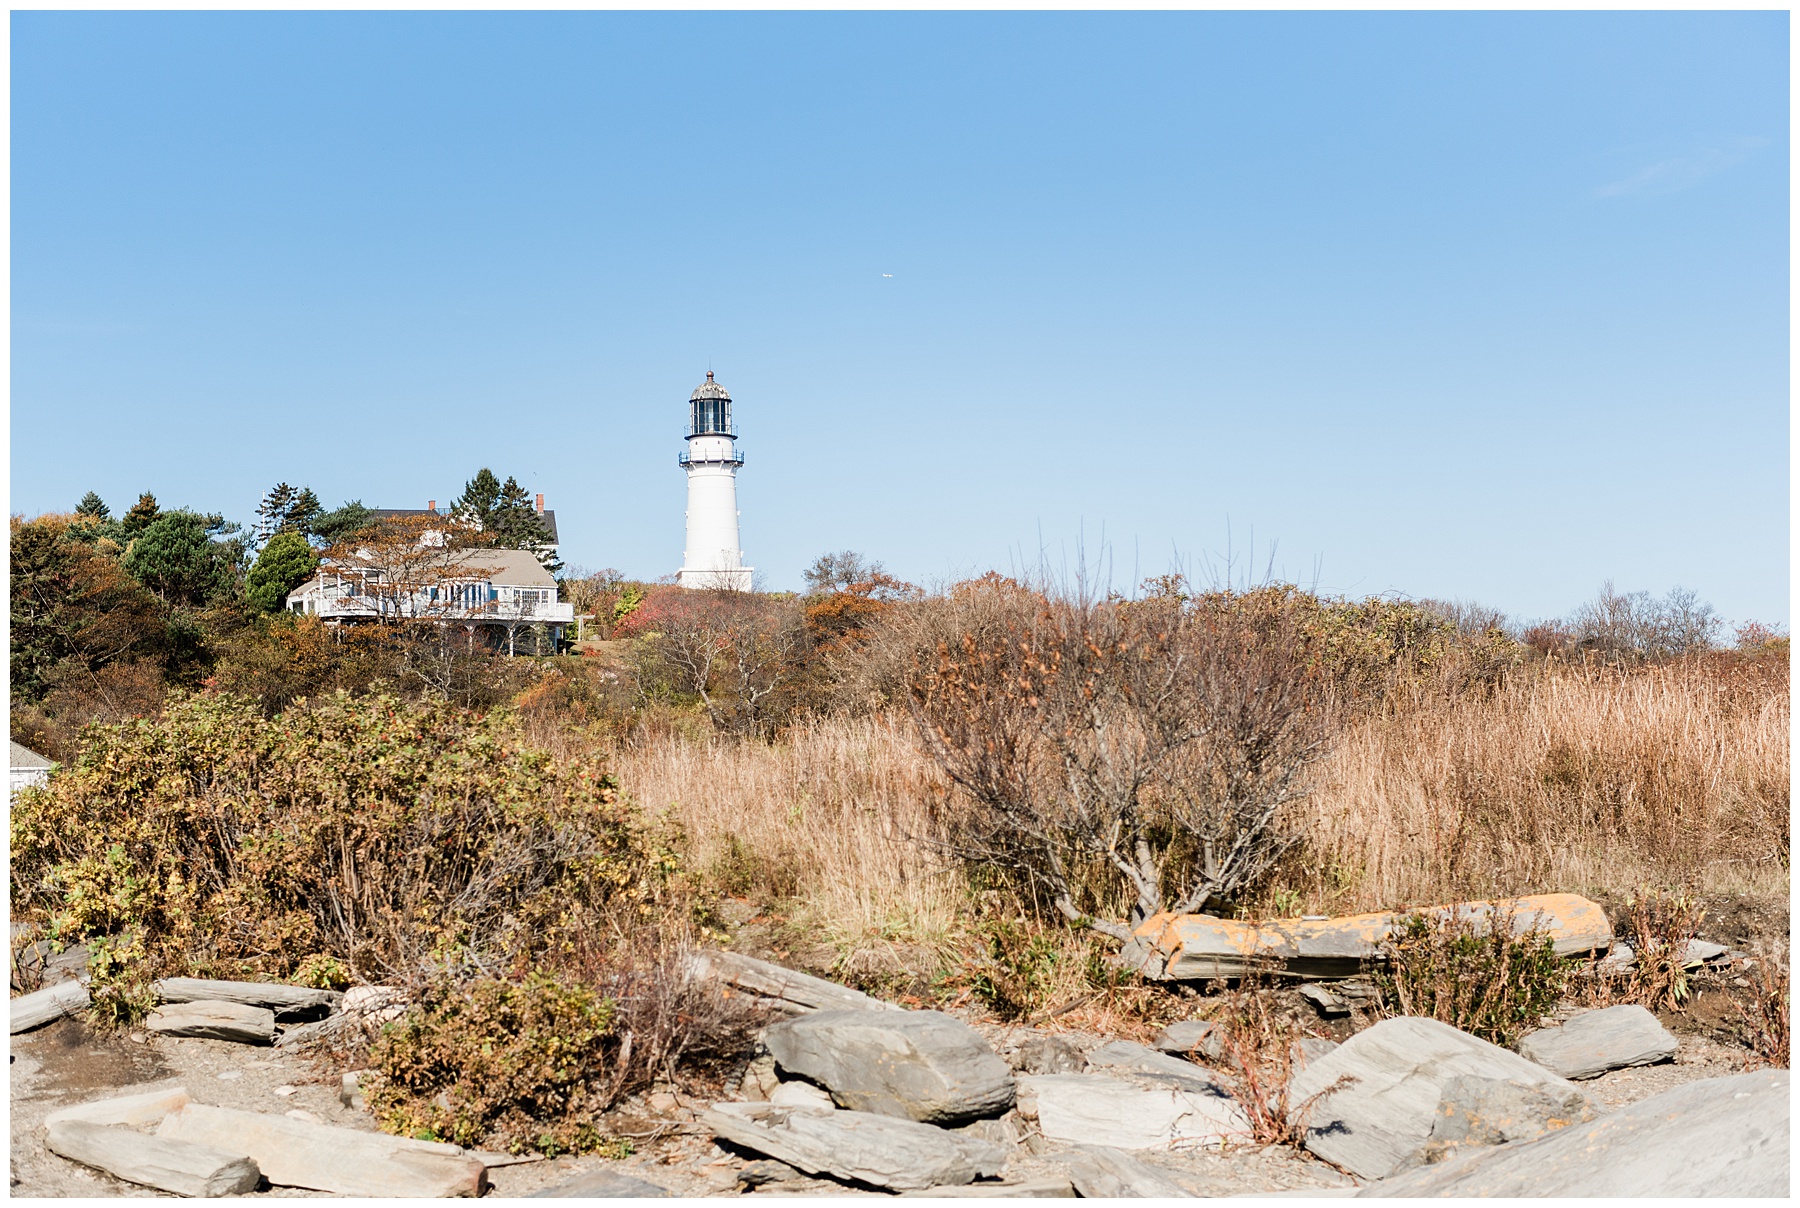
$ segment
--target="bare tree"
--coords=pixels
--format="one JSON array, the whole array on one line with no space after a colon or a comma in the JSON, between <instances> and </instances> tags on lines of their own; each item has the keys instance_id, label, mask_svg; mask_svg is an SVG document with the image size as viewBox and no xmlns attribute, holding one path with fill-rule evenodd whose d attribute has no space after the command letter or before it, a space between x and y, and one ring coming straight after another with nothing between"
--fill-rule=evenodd
<instances>
[{"instance_id":1,"label":"bare tree","mask_svg":"<svg viewBox=\"0 0 1800 1208\"><path fill-rule=\"evenodd\" d=\"M1322 693L1280 596L1162 593L1136 602L1036 592L997 577L955 589L946 603L937 649L915 665L908 696L924 744L967 798L944 812L945 843L957 856L1017 875L1066 918L1123 940L1146 918L1170 908L1188 912L1237 896L1268 874L1295 840L1278 826L1282 810L1304 793L1300 772L1322 751ZM1124 920L1097 917L1110 900L1106 881L1124 890Z\"/></svg>"}]
</instances>

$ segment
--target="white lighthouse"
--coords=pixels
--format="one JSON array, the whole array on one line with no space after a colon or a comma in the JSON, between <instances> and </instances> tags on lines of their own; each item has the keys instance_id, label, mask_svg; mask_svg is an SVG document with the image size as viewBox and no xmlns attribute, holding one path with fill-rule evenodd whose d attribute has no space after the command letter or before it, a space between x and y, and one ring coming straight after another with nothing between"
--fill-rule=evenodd
<instances>
[{"instance_id":1,"label":"white lighthouse","mask_svg":"<svg viewBox=\"0 0 1800 1208\"><path fill-rule=\"evenodd\" d=\"M744 462L743 454L736 448L730 396L709 371L706 380L691 395L686 451L677 459L687 474L686 546L677 580L682 587L745 590L751 587L753 568L744 565L740 546L735 476Z\"/></svg>"}]
</instances>

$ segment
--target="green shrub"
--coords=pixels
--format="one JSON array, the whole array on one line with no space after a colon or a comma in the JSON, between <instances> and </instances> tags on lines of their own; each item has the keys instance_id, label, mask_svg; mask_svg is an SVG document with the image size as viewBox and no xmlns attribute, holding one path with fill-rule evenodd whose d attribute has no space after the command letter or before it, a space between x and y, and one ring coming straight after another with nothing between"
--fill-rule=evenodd
<instances>
[{"instance_id":1,"label":"green shrub","mask_svg":"<svg viewBox=\"0 0 1800 1208\"><path fill-rule=\"evenodd\" d=\"M976 997L1004 1021L1020 1021L1042 1010L1056 987L1059 972L1065 961L1061 935L1031 921L990 916L979 921L976 934L982 946L981 956L975 963L970 981Z\"/></svg>"},{"instance_id":2,"label":"green shrub","mask_svg":"<svg viewBox=\"0 0 1800 1208\"><path fill-rule=\"evenodd\" d=\"M21 795L11 813L13 917L38 922L58 941L112 937L106 968L94 970L101 990L170 975L291 977L306 964L308 977L417 983L432 969L522 970L544 953L578 956L655 912L676 864L661 834L642 825L602 766L578 755L558 760L525 745L510 712L480 716L446 705L339 696L268 719L247 699L207 694L172 701L161 717L88 730L82 756L41 791Z\"/></svg>"},{"instance_id":3,"label":"green shrub","mask_svg":"<svg viewBox=\"0 0 1800 1208\"><path fill-rule=\"evenodd\" d=\"M594 1121L609 1104L616 1046L614 1002L588 987L561 983L547 974L533 974L519 984L489 979L435 988L401 1021L387 1028L372 1049L368 1102L381 1127L389 1133L468 1146L498 1146L514 1153L532 1149L548 1154L594 1150L606 1139Z\"/></svg>"},{"instance_id":4,"label":"green shrub","mask_svg":"<svg viewBox=\"0 0 1800 1208\"><path fill-rule=\"evenodd\" d=\"M1563 995L1568 965L1555 954L1552 938L1539 930L1514 934L1509 918L1497 917L1481 928L1468 918L1414 914L1405 917L1384 947L1387 964L1373 976L1386 1014L1431 1017L1500 1045L1511 1045L1522 1032L1536 1026Z\"/></svg>"}]
</instances>

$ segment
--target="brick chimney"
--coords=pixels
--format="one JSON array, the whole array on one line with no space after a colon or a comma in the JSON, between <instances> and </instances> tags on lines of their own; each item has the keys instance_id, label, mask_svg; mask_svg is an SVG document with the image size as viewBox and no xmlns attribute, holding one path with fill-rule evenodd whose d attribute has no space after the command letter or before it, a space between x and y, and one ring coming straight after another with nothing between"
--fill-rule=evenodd
<instances>
[{"instance_id":1,"label":"brick chimney","mask_svg":"<svg viewBox=\"0 0 1800 1208\"><path fill-rule=\"evenodd\" d=\"M436 500L428 500L428 504L427 507L429 511L435 512L436 508Z\"/></svg>"},{"instance_id":2,"label":"brick chimney","mask_svg":"<svg viewBox=\"0 0 1800 1208\"><path fill-rule=\"evenodd\" d=\"M544 502L544 495L541 493L537 493L535 498L536 512L541 514L545 511Z\"/></svg>"}]
</instances>

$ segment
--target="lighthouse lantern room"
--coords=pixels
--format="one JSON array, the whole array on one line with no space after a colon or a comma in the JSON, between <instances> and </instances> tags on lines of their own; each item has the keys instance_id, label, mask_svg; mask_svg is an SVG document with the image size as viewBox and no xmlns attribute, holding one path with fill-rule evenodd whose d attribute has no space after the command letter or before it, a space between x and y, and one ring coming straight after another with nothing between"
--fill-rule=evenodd
<instances>
[{"instance_id":1,"label":"lighthouse lantern room","mask_svg":"<svg viewBox=\"0 0 1800 1208\"><path fill-rule=\"evenodd\" d=\"M686 451L677 460L687 473L686 546L677 582L687 588L750 590L754 569L744 565L740 545L735 481L737 471L744 463L743 454L736 448L730 396L709 370L705 381L691 395Z\"/></svg>"}]
</instances>

